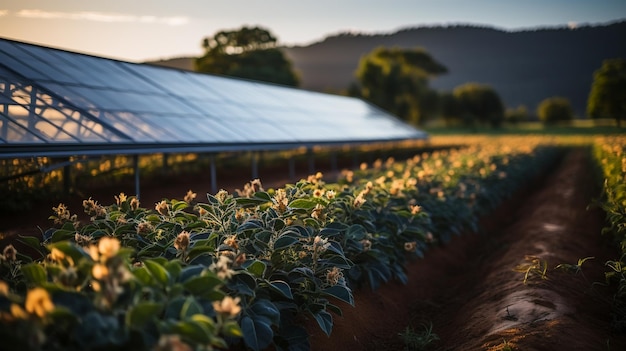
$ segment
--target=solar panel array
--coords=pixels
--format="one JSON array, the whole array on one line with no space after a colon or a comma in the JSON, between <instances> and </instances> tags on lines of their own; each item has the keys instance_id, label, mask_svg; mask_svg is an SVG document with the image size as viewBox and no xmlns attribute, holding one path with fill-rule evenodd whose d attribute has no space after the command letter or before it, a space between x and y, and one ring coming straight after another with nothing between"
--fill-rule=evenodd
<instances>
[{"instance_id":1,"label":"solar panel array","mask_svg":"<svg viewBox=\"0 0 626 351\"><path fill-rule=\"evenodd\" d=\"M232 145L262 149L264 145L307 145L319 143L352 143L372 141L385 141L426 138L424 133L360 99L320 93L275 85L147 65L119 61L0 39L0 145L45 146L65 145L67 152L74 152L88 145L95 147L131 145L133 149L163 145L198 145L209 151L213 147Z\"/></svg>"}]
</instances>

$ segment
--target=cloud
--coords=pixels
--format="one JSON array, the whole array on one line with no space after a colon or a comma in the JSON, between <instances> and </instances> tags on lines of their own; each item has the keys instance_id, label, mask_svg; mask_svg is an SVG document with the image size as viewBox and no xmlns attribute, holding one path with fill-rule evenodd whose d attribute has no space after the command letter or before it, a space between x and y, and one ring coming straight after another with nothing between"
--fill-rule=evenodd
<instances>
[{"instance_id":1,"label":"cloud","mask_svg":"<svg viewBox=\"0 0 626 351\"><path fill-rule=\"evenodd\" d=\"M8 10L0 10L0 17L8 15Z\"/></svg>"},{"instance_id":2,"label":"cloud","mask_svg":"<svg viewBox=\"0 0 626 351\"><path fill-rule=\"evenodd\" d=\"M144 16L116 13L92 12L88 11L76 12L68 12L48 11L36 9L27 9L18 11L16 15L19 17L41 19L59 19L80 20L113 23L136 23L163 24L171 26L178 26L187 24L190 19L183 16L161 17L148 15ZM0 10L0 17L2 14L2 10Z\"/></svg>"}]
</instances>

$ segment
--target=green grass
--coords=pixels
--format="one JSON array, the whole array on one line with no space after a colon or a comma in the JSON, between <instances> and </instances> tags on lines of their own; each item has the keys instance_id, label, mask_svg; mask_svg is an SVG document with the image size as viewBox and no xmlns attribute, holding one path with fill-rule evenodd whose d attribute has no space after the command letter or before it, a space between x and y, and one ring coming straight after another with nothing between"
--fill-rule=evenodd
<instances>
[{"instance_id":1,"label":"green grass","mask_svg":"<svg viewBox=\"0 0 626 351\"><path fill-rule=\"evenodd\" d=\"M621 134L626 134L626 122L620 129L616 126L614 121L576 120L567 125L562 125L546 126L540 122L530 122L520 123L516 125L505 125L500 128L496 129L486 126L477 126L476 128L464 127L447 127L439 125L434 125L423 127L423 130L432 135L449 135L464 134L477 135L481 134L494 135L524 135L528 134L541 135L598 135Z\"/></svg>"}]
</instances>

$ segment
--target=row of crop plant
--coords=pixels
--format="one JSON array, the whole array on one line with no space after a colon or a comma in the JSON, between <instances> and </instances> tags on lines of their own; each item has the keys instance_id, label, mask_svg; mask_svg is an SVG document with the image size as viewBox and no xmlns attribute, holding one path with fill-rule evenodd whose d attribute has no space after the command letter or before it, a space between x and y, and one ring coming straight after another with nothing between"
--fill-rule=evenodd
<instances>
[{"instance_id":1,"label":"row of crop plant","mask_svg":"<svg viewBox=\"0 0 626 351\"><path fill-rule=\"evenodd\" d=\"M626 330L626 136L612 136L597 139L593 145L593 155L601 171L604 184L600 205L606 214L606 222L603 234L611 235L619 249L620 257L606 263L608 270L606 274L607 282L617 285L617 290L614 297L613 314L613 326L619 330Z\"/></svg>"},{"instance_id":2,"label":"row of crop plant","mask_svg":"<svg viewBox=\"0 0 626 351\"><path fill-rule=\"evenodd\" d=\"M430 246L445 243L453 234L476 229L479 218L557 159L560 149L543 145L541 139L485 138L481 143L462 148L421 154L402 162L389 159L346 172L336 183L326 183L320 173L283 188L264 190L260 181L252 181L234 194L221 191L200 202L191 191L181 200L164 200L144 209L136 198L119 194L113 204L104 206L92 199L84 200L84 211L92 217L88 223L79 223L67 207L59 203L50 219L56 224L39 238L21 237L18 242L32 251L27 255L10 246L3 248L0 290L0 335L4 343L22 349L40 350L148 349L222 349L227 348L294 350L308 349L309 342L303 319L312 317L327 335L332 331L334 313L340 315L344 304L354 305L353 289L361 284L375 288L392 279L406 281L405 264L411 257L422 256Z\"/></svg>"}]
</instances>

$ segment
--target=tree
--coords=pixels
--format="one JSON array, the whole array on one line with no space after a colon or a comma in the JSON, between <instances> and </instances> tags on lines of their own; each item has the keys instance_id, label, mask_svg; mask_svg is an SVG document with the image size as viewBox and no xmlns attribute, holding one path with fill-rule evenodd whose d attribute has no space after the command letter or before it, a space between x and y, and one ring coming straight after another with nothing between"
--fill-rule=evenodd
<instances>
[{"instance_id":1,"label":"tree","mask_svg":"<svg viewBox=\"0 0 626 351\"><path fill-rule=\"evenodd\" d=\"M228 31L220 31L210 38L204 38L202 46L205 51L204 55L195 60L196 71L200 72L217 74L293 86L299 85L299 79L294 71L291 63L277 47L277 39L266 29L258 27L249 28L245 26L238 30Z\"/></svg>"},{"instance_id":2,"label":"tree","mask_svg":"<svg viewBox=\"0 0 626 351\"><path fill-rule=\"evenodd\" d=\"M484 124L486 123L495 128L499 127L502 123L504 118L504 106L499 96L495 90L489 86L477 83L467 83L456 87L453 91L453 95L457 101L458 106L461 117L467 125L473 125L477 122Z\"/></svg>"},{"instance_id":3,"label":"tree","mask_svg":"<svg viewBox=\"0 0 626 351\"><path fill-rule=\"evenodd\" d=\"M379 47L360 59L356 75L359 84L351 87L352 94L359 96L411 123L418 124L423 122L436 106L436 101L432 101L434 95L428 87L428 78L448 72L446 67L437 62L424 49L408 49Z\"/></svg>"},{"instance_id":4,"label":"tree","mask_svg":"<svg viewBox=\"0 0 626 351\"><path fill-rule=\"evenodd\" d=\"M545 124L554 124L558 122L571 121L573 118L573 111L571 107L570 103L568 99L563 97L551 97L541 101L537 108L537 114L540 120Z\"/></svg>"},{"instance_id":5,"label":"tree","mask_svg":"<svg viewBox=\"0 0 626 351\"><path fill-rule=\"evenodd\" d=\"M520 105L516 107L518 108L511 108L506 110L505 115L505 121L514 125L524 121L528 121L529 117L529 113L527 107L524 105Z\"/></svg>"},{"instance_id":6,"label":"tree","mask_svg":"<svg viewBox=\"0 0 626 351\"><path fill-rule=\"evenodd\" d=\"M447 126L451 127L459 124L463 122L458 101L451 92L445 92L440 95L440 113Z\"/></svg>"},{"instance_id":7,"label":"tree","mask_svg":"<svg viewBox=\"0 0 626 351\"><path fill-rule=\"evenodd\" d=\"M587 109L587 114L592 118L615 118L618 127L621 127L621 120L626 118L626 59L612 59L605 60L600 68L594 72L594 78L588 100Z\"/></svg>"}]
</instances>

